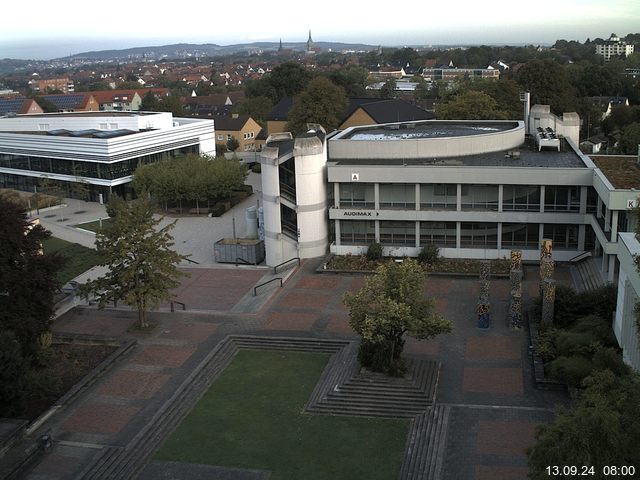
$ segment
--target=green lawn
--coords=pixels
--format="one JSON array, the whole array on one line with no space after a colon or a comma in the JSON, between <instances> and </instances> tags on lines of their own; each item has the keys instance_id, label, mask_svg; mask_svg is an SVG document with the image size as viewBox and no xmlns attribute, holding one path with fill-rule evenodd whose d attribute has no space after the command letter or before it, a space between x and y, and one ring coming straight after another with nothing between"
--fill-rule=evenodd
<instances>
[{"instance_id":1,"label":"green lawn","mask_svg":"<svg viewBox=\"0 0 640 480\"><path fill-rule=\"evenodd\" d=\"M76 228L77 227L97 233L99 231L100 227L100 220L96 220L96 221L89 222L81 224L76 225ZM101 221L103 227L110 223L112 219L108 218L106 218Z\"/></svg>"},{"instance_id":2,"label":"green lawn","mask_svg":"<svg viewBox=\"0 0 640 480\"><path fill-rule=\"evenodd\" d=\"M63 284L69 281L98 264L100 260L96 251L78 244L65 241L54 237L51 237L43 242L44 255L57 252L61 254L66 260L58 275L59 281Z\"/></svg>"},{"instance_id":3,"label":"green lawn","mask_svg":"<svg viewBox=\"0 0 640 480\"><path fill-rule=\"evenodd\" d=\"M328 360L329 355L286 352L270 352L242 350L157 453L156 459L232 467L271 470L271 480L343 480L365 479L369 480L397 478L401 467L409 424L409 420L379 419L304 414L303 409Z\"/></svg>"}]
</instances>

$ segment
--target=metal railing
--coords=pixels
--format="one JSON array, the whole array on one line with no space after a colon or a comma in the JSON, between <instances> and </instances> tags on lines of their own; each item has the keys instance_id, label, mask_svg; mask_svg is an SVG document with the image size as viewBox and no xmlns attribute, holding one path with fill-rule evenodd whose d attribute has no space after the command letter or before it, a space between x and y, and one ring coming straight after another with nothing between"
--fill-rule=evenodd
<instances>
[{"instance_id":1,"label":"metal railing","mask_svg":"<svg viewBox=\"0 0 640 480\"><path fill-rule=\"evenodd\" d=\"M586 251L577 255L570 259L569 260L570 263L577 263L583 260L592 256L592 252L590 251Z\"/></svg>"},{"instance_id":2,"label":"metal railing","mask_svg":"<svg viewBox=\"0 0 640 480\"><path fill-rule=\"evenodd\" d=\"M177 304L181 306L183 311L187 310L186 309L186 307L185 303L179 301L173 300L171 301L170 302L170 311L173 312L175 311L174 304Z\"/></svg>"},{"instance_id":3,"label":"metal railing","mask_svg":"<svg viewBox=\"0 0 640 480\"><path fill-rule=\"evenodd\" d=\"M241 263L245 265L253 265L252 263L240 257L236 257L235 262L235 266L237 267L239 263Z\"/></svg>"},{"instance_id":4,"label":"metal railing","mask_svg":"<svg viewBox=\"0 0 640 480\"><path fill-rule=\"evenodd\" d=\"M275 281L279 281L280 283L280 288L282 288L283 284L283 280L281 277L277 277L258 285L254 287L254 296L257 296L257 289L261 287L269 284Z\"/></svg>"},{"instance_id":5,"label":"metal railing","mask_svg":"<svg viewBox=\"0 0 640 480\"><path fill-rule=\"evenodd\" d=\"M199 264L199 262L189 259L191 258L186 257L183 259L191 263L195 264Z\"/></svg>"},{"instance_id":6,"label":"metal railing","mask_svg":"<svg viewBox=\"0 0 640 480\"><path fill-rule=\"evenodd\" d=\"M294 257L273 267L273 273L276 274L278 268L287 264L293 261L297 261L299 267L301 262L301 261L300 257Z\"/></svg>"}]
</instances>

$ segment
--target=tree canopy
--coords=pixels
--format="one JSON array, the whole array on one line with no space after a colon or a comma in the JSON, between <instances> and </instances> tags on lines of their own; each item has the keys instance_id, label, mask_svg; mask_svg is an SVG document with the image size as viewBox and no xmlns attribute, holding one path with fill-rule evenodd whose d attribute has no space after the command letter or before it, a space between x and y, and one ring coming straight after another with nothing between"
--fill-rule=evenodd
<instances>
[{"instance_id":1,"label":"tree canopy","mask_svg":"<svg viewBox=\"0 0 640 480\"><path fill-rule=\"evenodd\" d=\"M640 143L640 123L636 122L630 124L623 128L619 146L620 153L625 154L633 155L638 154L638 150Z\"/></svg>"},{"instance_id":2,"label":"tree canopy","mask_svg":"<svg viewBox=\"0 0 640 480\"><path fill-rule=\"evenodd\" d=\"M492 97L485 93L473 90L469 90L461 93L446 101L437 105L436 110L436 117L440 119L455 120L453 119L479 120L502 119L506 118L505 112L499 109L497 103Z\"/></svg>"},{"instance_id":3,"label":"tree canopy","mask_svg":"<svg viewBox=\"0 0 640 480\"><path fill-rule=\"evenodd\" d=\"M390 262L382 264L377 270L375 275L367 278L363 287L355 293L347 292L343 297L343 302L349 310L351 328L362 337L359 355L360 362L366 367L378 371L397 372L403 369L401 355L404 344L404 335L408 334L417 339L430 339L442 333L450 332L453 324L435 311L433 300L424 298L423 291L426 273L418 262L406 258L402 263Z\"/></svg>"},{"instance_id":4,"label":"tree canopy","mask_svg":"<svg viewBox=\"0 0 640 480\"><path fill-rule=\"evenodd\" d=\"M168 301L172 296L171 290L179 285L179 279L183 274L176 265L186 257L179 254L172 250L173 242L170 232L175 227L175 221L160 229L161 218L155 218L150 201L144 196L128 203L115 195L107 206L107 211L112 220L102 228L96 237L96 248L108 270L106 274L83 285L82 290L85 294L94 293L100 308L113 301L121 301L137 309L140 327L147 326L146 313L156 308L164 301Z\"/></svg>"},{"instance_id":5,"label":"tree canopy","mask_svg":"<svg viewBox=\"0 0 640 480\"><path fill-rule=\"evenodd\" d=\"M338 127L347 106L347 99L343 88L334 84L328 79L324 77L315 77L308 85L302 93L295 98L293 106L289 112L287 129L293 133L298 134L306 131L306 123L317 123L323 126L327 131L331 131Z\"/></svg>"},{"instance_id":6,"label":"tree canopy","mask_svg":"<svg viewBox=\"0 0 640 480\"><path fill-rule=\"evenodd\" d=\"M518 71L517 80L520 85L531 93L531 103L549 105L554 113L561 115L565 112L575 111L575 91L569 80L566 70L556 61L549 59L536 59L527 63Z\"/></svg>"}]
</instances>

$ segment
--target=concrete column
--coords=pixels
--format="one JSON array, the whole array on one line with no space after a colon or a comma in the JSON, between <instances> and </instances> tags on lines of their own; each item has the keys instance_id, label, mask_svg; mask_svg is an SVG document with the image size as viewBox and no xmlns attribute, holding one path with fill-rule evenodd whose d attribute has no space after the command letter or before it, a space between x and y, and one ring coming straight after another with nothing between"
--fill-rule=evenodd
<instances>
[{"instance_id":1,"label":"concrete column","mask_svg":"<svg viewBox=\"0 0 640 480\"><path fill-rule=\"evenodd\" d=\"M611 240L612 242L616 242L618 230L618 216L619 212L616 210L612 211L611 212Z\"/></svg>"},{"instance_id":2,"label":"concrete column","mask_svg":"<svg viewBox=\"0 0 640 480\"><path fill-rule=\"evenodd\" d=\"M500 250L502 249L502 239L501 241L502 233L502 224L500 221L497 225L497 249ZM500 186L500 194L502 191L502 186ZM500 201L500 206L501 204L501 199Z\"/></svg>"},{"instance_id":3,"label":"concrete column","mask_svg":"<svg viewBox=\"0 0 640 480\"><path fill-rule=\"evenodd\" d=\"M341 244L341 235L340 220L335 219L337 220L334 220L335 224L334 223L335 229L335 242L336 246L340 246Z\"/></svg>"},{"instance_id":4,"label":"concrete column","mask_svg":"<svg viewBox=\"0 0 640 480\"><path fill-rule=\"evenodd\" d=\"M597 205L597 209L596 216L597 218L601 218L602 217L601 212L602 203L603 203L599 195L598 194Z\"/></svg>"},{"instance_id":5,"label":"concrete column","mask_svg":"<svg viewBox=\"0 0 640 480\"><path fill-rule=\"evenodd\" d=\"M610 232L611 230L611 210L608 208L606 208L605 215L605 232Z\"/></svg>"},{"instance_id":6,"label":"concrete column","mask_svg":"<svg viewBox=\"0 0 640 480\"><path fill-rule=\"evenodd\" d=\"M588 187L584 186L583 185L580 189L580 208L579 213L582 214L586 214L587 209L587 205Z\"/></svg>"},{"instance_id":7,"label":"concrete column","mask_svg":"<svg viewBox=\"0 0 640 480\"><path fill-rule=\"evenodd\" d=\"M543 238L545 238L544 235L544 225L545 224L541 223L539 225L539 238L538 245L541 245L542 243Z\"/></svg>"},{"instance_id":8,"label":"concrete column","mask_svg":"<svg viewBox=\"0 0 640 480\"><path fill-rule=\"evenodd\" d=\"M415 223L415 233L416 231L415 238L415 245L416 247L420 247L420 223L421 222L417 221Z\"/></svg>"},{"instance_id":9,"label":"concrete column","mask_svg":"<svg viewBox=\"0 0 640 480\"><path fill-rule=\"evenodd\" d=\"M503 212L503 205L504 189L504 185L500 184L499 186L498 193L498 211L499 213ZM497 228L501 229L501 225L499 224L500 226ZM500 244L500 240L498 240L498 244Z\"/></svg>"},{"instance_id":10,"label":"concrete column","mask_svg":"<svg viewBox=\"0 0 640 480\"><path fill-rule=\"evenodd\" d=\"M380 222L379 220L375 220L375 241L378 243L380 243Z\"/></svg>"},{"instance_id":11,"label":"concrete column","mask_svg":"<svg viewBox=\"0 0 640 480\"><path fill-rule=\"evenodd\" d=\"M608 275L607 280L608 278L608 282L614 282L615 270L616 255L609 255Z\"/></svg>"},{"instance_id":12,"label":"concrete column","mask_svg":"<svg viewBox=\"0 0 640 480\"><path fill-rule=\"evenodd\" d=\"M583 224L578 226L578 250L580 251L584 251L585 249L586 229L586 225Z\"/></svg>"},{"instance_id":13,"label":"concrete column","mask_svg":"<svg viewBox=\"0 0 640 480\"><path fill-rule=\"evenodd\" d=\"M457 184L457 204L456 209L459 213L462 210L461 205L462 201L461 197L462 193L462 186L461 184Z\"/></svg>"},{"instance_id":14,"label":"concrete column","mask_svg":"<svg viewBox=\"0 0 640 480\"><path fill-rule=\"evenodd\" d=\"M379 210L380 205L379 183L375 183L374 186L374 206L375 210ZM377 233L376 236L378 237Z\"/></svg>"},{"instance_id":15,"label":"concrete column","mask_svg":"<svg viewBox=\"0 0 640 480\"><path fill-rule=\"evenodd\" d=\"M459 249L461 248L461 222L456 222L456 248Z\"/></svg>"},{"instance_id":16,"label":"concrete column","mask_svg":"<svg viewBox=\"0 0 640 480\"><path fill-rule=\"evenodd\" d=\"M602 273L606 273L607 270L608 260L609 255L603 252L601 266L601 271Z\"/></svg>"},{"instance_id":17,"label":"concrete column","mask_svg":"<svg viewBox=\"0 0 640 480\"><path fill-rule=\"evenodd\" d=\"M340 185L338 182L334 183L334 204L336 208L340 208Z\"/></svg>"},{"instance_id":18,"label":"concrete column","mask_svg":"<svg viewBox=\"0 0 640 480\"><path fill-rule=\"evenodd\" d=\"M419 211L420 209L420 184L415 184L415 204L416 202L415 210Z\"/></svg>"},{"instance_id":19,"label":"concrete column","mask_svg":"<svg viewBox=\"0 0 640 480\"><path fill-rule=\"evenodd\" d=\"M544 211L545 197L545 185L541 185L540 190L540 213L543 213ZM543 238L541 237L540 237L541 239Z\"/></svg>"}]
</instances>

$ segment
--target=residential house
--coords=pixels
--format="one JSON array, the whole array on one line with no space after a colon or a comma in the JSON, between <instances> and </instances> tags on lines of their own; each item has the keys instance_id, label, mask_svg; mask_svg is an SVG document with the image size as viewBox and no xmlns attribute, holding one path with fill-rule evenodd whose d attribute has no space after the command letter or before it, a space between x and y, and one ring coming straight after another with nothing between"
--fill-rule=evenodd
<instances>
[{"instance_id":1,"label":"residential house","mask_svg":"<svg viewBox=\"0 0 640 480\"><path fill-rule=\"evenodd\" d=\"M104 111L138 111L143 98L138 94L136 90L108 90L106 91L93 91L91 93L99 104L99 110Z\"/></svg>"},{"instance_id":2,"label":"residential house","mask_svg":"<svg viewBox=\"0 0 640 480\"><path fill-rule=\"evenodd\" d=\"M43 113L42 108L33 99L19 98L0 98L0 117L13 114L32 114Z\"/></svg>"},{"instance_id":3,"label":"residential house","mask_svg":"<svg viewBox=\"0 0 640 480\"><path fill-rule=\"evenodd\" d=\"M425 120L430 120L435 118L434 114L426 111L403 100L395 99L352 98L349 102L346 112L338 129L341 130L354 126L379 124Z\"/></svg>"},{"instance_id":4,"label":"residential house","mask_svg":"<svg viewBox=\"0 0 640 480\"><path fill-rule=\"evenodd\" d=\"M41 92L45 93L51 90L58 90L64 93L69 93L74 92L74 85L72 81L67 77L61 77L63 78L45 79L34 78L28 82L31 89L36 92Z\"/></svg>"},{"instance_id":5,"label":"residential house","mask_svg":"<svg viewBox=\"0 0 640 480\"><path fill-rule=\"evenodd\" d=\"M208 117L223 115L230 115L232 107L244 98L244 92L239 91L237 92L231 92L224 94L217 94L202 96L194 96L183 98L183 106L185 113L193 116Z\"/></svg>"},{"instance_id":6,"label":"residential house","mask_svg":"<svg viewBox=\"0 0 640 480\"><path fill-rule=\"evenodd\" d=\"M621 106L629 106L629 102L627 97L618 97L599 96L595 97L590 97L591 102L599 108L602 114L602 119L606 118L612 113L613 108Z\"/></svg>"},{"instance_id":7,"label":"residential house","mask_svg":"<svg viewBox=\"0 0 640 480\"><path fill-rule=\"evenodd\" d=\"M71 94L45 95L42 98L52 103L58 108L58 112L71 112L94 111L99 111L99 105L94 96L90 93L75 93Z\"/></svg>"},{"instance_id":8,"label":"residential house","mask_svg":"<svg viewBox=\"0 0 640 480\"><path fill-rule=\"evenodd\" d=\"M288 119L288 113L293 104L293 97L283 97L271 110L266 116L267 126L267 134L270 135L277 133L285 132Z\"/></svg>"},{"instance_id":9,"label":"residential house","mask_svg":"<svg viewBox=\"0 0 640 480\"><path fill-rule=\"evenodd\" d=\"M239 144L238 151L243 152L256 150L256 145L255 140L262 128L259 124L248 115L231 114L227 116L220 116L215 118L216 144L226 144L231 138L235 138Z\"/></svg>"}]
</instances>

